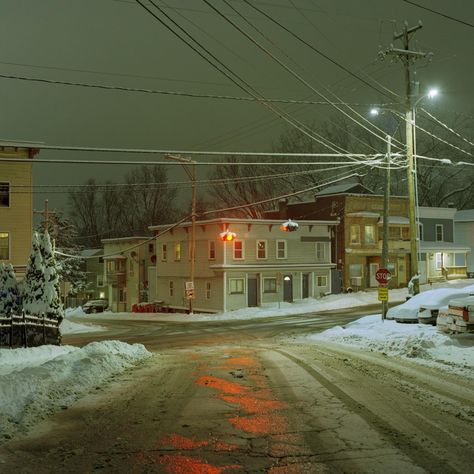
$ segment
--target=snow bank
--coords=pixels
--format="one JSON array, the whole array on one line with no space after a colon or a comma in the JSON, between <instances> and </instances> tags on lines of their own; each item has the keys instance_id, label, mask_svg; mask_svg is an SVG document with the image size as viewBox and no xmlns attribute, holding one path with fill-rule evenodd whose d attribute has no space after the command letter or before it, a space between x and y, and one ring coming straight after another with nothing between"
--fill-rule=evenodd
<instances>
[{"instance_id":1,"label":"snow bank","mask_svg":"<svg viewBox=\"0 0 474 474\"><path fill-rule=\"evenodd\" d=\"M474 338L467 336L451 337L439 332L436 327L430 325L416 324L401 324L394 321L381 321L381 315L366 316L343 327L339 326L332 328L321 333L310 336L310 340L317 341L329 341L404 358L408 358L415 362L426 365L434 366L441 369L474 379Z\"/></svg>"},{"instance_id":2,"label":"snow bank","mask_svg":"<svg viewBox=\"0 0 474 474\"><path fill-rule=\"evenodd\" d=\"M96 332L105 330L105 328L96 325L88 324L81 324L70 321L64 318L60 325L60 330L62 335L71 334L76 334L90 332Z\"/></svg>"},{"instance_id":3,"label":"snow bank","mask_svg":"<svg viewBox=\"0 0 474 474\"><path fill-rule=\"evenodd\" d=\"M124 371L151 355L142 344L131 345L118 341L92 342L83 348L68 346L47 346L25 349L0 349L0 438L8 438L17 431L23 430L61 408L67 407L94 387L100 386L113 375Z\"/></svg>"}]
</instances>

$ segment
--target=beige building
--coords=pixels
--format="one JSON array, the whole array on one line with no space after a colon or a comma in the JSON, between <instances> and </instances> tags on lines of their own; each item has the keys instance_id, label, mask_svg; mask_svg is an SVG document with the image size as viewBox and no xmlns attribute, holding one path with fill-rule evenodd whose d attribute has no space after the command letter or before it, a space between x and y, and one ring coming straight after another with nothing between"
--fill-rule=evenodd
<instances>
[{"instance_id":1,"label":"beige building","mask_svg":"<svg viewBox=\"0 0 474 474\"><path fill-rule=\"evenodd\" d=\"M32 159L39 152L38 145L25 142L12 143L0 141L0 158L7 158L17 160L10 162L0 162L0 261L6 264L11 263L18 277L23 277L31 248L32 232L32 217L33 209L31 188L32 184Z\"/></svg>"},{"instance_id":2,"label":"beige building","mask_svg":"<svg viewBox=\"0 0 474 474\"><path fill-rule=\"evenodd\" d=\"M336 266L331 261L331 232L338 224L338 220L324 221L299 221L299 229L293 233L280 230L281 220L227 219L219 218L196 222L195 241L195 268L193 310L200 312L220 312L306 298L317 297L331 292L331 270ZM188 309L189 301L186 296L186 283L190 281L190 252L192 241L191 225L188 221L167 232L167 226L153 226L149 228L156 232L156 287L153 298L160 301L171 310L182 311ZM233 241L220 241L220 233L228 230L236 234Z\"/></svg>"},{"instance_id":3,"label":"beige building","mask_svg":"<svg viewBox=\"0 0 474 474\"><path fill-rule=\"evenodd\" d=\"M148 301L148 268L153 265L156 258L154 243L149 237L122 237L124 238L106 239L102 240L104 247L104 278L101 282L109 299L109 308L114 312L127 311L132 311L133 305Z\"/></svg>"}]
</instances>

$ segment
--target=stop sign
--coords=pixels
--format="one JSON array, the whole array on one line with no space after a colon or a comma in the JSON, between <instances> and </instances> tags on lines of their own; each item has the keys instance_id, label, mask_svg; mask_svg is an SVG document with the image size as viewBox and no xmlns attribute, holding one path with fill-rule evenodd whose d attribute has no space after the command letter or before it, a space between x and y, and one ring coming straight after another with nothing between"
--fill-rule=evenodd
<instances>
[{"instance_id":1,"label":"stop sign","mask_svg":"<svg viewBox=\"0 0 474 474\"><path fill-rule=\"evenodd\" d=\"M391 273L388 269L384 268L380 268L376 271L375 275L376 281L380 284L385 284L389 282L391 278Z\"/></svg>"}]
</instances>

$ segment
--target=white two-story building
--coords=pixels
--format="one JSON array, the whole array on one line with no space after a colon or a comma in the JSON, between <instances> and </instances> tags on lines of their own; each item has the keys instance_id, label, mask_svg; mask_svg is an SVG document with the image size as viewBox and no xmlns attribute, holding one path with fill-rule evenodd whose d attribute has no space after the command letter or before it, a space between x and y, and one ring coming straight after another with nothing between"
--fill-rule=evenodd
<instances>
[{"instance_id":1,"label":"white two-story building","mask_svg":"<svg viewBox=\"0 0 474 474\"><path fill-rule=\"evenodd\" d=\"M219 312L280 302L319 296L331 292L331 272L336 266L331 260L331 237L339 221L298 221L299 227L296 232L285 232L280 229L282 220L226 219L218 218L195 223L195 261L193 310L201 312ZM187 222L171 229L164 225L149 227L156 233L156 272L153 298L160 301L172 311L184 311L190 306L186 294L186 282L190 282L191 264L190 260L192 241L191 223ZM227 230L236 234L232 241L220 241L220 233Z\"/></svg>"}]
</instances>

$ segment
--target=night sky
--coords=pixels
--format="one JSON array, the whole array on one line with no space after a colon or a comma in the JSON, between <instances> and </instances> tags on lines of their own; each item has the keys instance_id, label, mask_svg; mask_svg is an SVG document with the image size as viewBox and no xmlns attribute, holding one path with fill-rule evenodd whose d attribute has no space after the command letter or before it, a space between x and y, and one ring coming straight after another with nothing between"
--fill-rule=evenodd
<instances>
[{"instance_id":1,"label":"night sky","mask_svg":"<svg viewBox=\"0 0 474 474\"><path fill-rule=\"evenodd\" d=\"M247 95L174 36L133 0L2 0L0 8L0 74L42 79L199 94L242 96ZM270 151L286 125L271 112L255 102L114 91L0 78L0 95L2 107L0 139L23 140L54 145L191 150L246 151ZM436 107L448 114L473 115L473 50L474 28L427 11L401 0L260 0L253 3L334 60L358 75L367 74L398 94L404 94L403 69L399 61L379 60L378 49L390 46L394 29L400 30L405 19L412 27L422 20L423 28L414 35L413 48L434 54L431 62L419 61L417 75L422 92L435 85L442 91ZM304 86L236 30L201 0L155 0L157 4L190 34L267 98L321 100L316 94ZM343 101L362 104L357 110L365 114L370 104L384 102L388 99L301 44L240 0L208 0L211 4L238 24L315 87L327 94L326 87ZM34 184L80 184L90 177L120 181L127 170L127 166L59 165L35 164ZM472 24L474 20L474 2L467 0L415 0L419 4ZM283 105L284 109L305 122L338 113L328 105ZM140 156L43 151L34 159L146 159ZM53 207L65 205L65 193L39 193L34 195L36 208L47 196ZM182 170L174 166L170 179L186 179ZM229 4L243 14L251 24L246 23L230 9Z\"/></svg>"}]
</instances>

